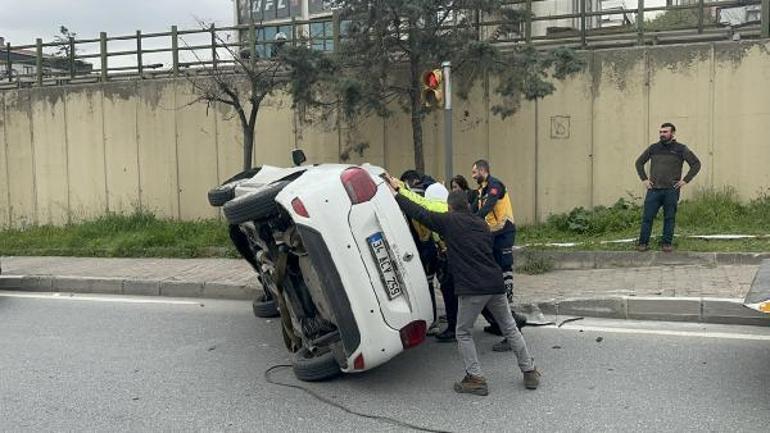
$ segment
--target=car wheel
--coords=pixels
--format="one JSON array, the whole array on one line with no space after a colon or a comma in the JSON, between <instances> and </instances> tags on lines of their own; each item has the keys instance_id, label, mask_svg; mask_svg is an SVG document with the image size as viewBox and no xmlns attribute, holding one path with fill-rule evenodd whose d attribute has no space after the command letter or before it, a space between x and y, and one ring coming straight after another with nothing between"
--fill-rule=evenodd
<instances>
[{"instance_id":1,"label":"car wheel","mask_svg":"<svg viewBox=\"0 0 770 433\"><path fill-rule=\"evenodd\" d=\"M240 224L249 221L262 220L275 215L279 209L275 202L275 198L290 181L280 181L275 183L268 185L256 191L233 199L226 203L223 208L225 216L230 224Z\"/></svg>"},{"instance_id":2,"label":"car wheel","mask_svg":"<svg viewBox=\"0 0 770 433\"><path fill-rule=\"evenodd\" d=\"M279 317L280 315L278 308L277 303L273 298L269 298L264 295L259 297L253 301L253 312L256 317L261 318L268 318Z\"/></svg>"},{"instance_id":3,"label":"car wheel","mask_svg":"<svg viewBox=\"0 0 770 433\"><path fill-rule=\"evenodd\" d=\"M259 167L243 171L228 179L221 185L208 191L208 200L211 206L220 207L234 198L235 187L244 180L249 179L259 172L260 168Z\"/></svg>"},{"instance_id":4,"label":"car wheel","mask_svg":"<svg viewBox=\"0 0 770 433\"><path fill-rule=\"evenodd\" d=\"M341 374L340 368L332 352L328 351L315 355L311 354L306 347L302 347L294 354L293 363L293 371L298 379L304 381L321 381L333 378Z\"/></svg>"}]
</instances>

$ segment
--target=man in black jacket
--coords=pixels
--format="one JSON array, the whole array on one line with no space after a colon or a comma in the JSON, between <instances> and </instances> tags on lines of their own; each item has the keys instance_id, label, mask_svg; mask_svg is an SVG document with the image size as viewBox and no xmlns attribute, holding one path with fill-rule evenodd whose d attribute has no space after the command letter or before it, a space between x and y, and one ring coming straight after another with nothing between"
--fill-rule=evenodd
<instances>
[{"instance_id":1,"label":"man in black jacket","mask_svg":"<svg viewBox=\"0 0 770 433\"><path fill-rule=\"evenodd\" d=\"M660 129L660 141L651 145L640 155L635 164L638 175L647 191L645 199L638 247L638 251L647 251L649 243L653 221L660 208L663 207L664 219L663 233L661 245L664 252L671 252L675 225L675 217L681 189L695 177L701 168L701 163L695 154L685 145L676 141L674 135L676 128L672 123L663 123ZM682 178L682 169L685 160L690 167L688 173ZM646 174L644 166L650 160L650 177Z\"/></svg>"},{"instance_id":2,"label":"man in black jacket","mask_svg":"<svg viewBox=\"0 0 770 433\"><path fill-rule=\"evenodd\" d=\"M520 369L524 375L524 383L527 389L537 389L540 375L512 316L506 295L501 269L495 260L493 252L493 237L486 222L472 214L464 192L455 191L449 194L448 201L449 213L431 212L400 195L396 195L396 201L407 216L417 220L439 234L446 243L449 269L455 285L455 292L458 297L458 312L456 333L459 349L465 362L466 376L454 385L454 390L459 393L488 394L488 387L481 369L471 331L482 310L487 307L494 316L504 335L511 342ZM397 190L400 184L391 178L391 186Z\"/></svg>"}]
</instances>

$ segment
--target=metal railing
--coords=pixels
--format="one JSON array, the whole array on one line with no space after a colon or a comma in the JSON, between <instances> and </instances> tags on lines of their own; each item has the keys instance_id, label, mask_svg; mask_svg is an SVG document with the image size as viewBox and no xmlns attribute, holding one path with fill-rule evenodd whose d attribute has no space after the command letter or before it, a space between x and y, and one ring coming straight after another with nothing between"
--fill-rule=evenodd
<instances>
[{"instance_id":1,"label":"metal railing","mask_svg":"<svg viewBox=\"0 0 770 433\"><path fill-rule=\"evenodd\" d=\"M57 84L174 76L185 70L231 66L237 61L234 55L243 58L259 58L260 46L263 56L274 44L287 43L337 49L344 36L343 13L337 11L329 16L307 20L293 19L277 22L181 30L174 26L168 32L146 33L139 31L132 35L109 36L103 31L98 38L50 42L37 39L36 44L0 47L0 88L53 85ZM593 10L600 0L577 0L578 11L571 13L540 15L535 13L537 3L561 0L510 0L506 6L523 10L525 18L519 31L506 34L496 34L503 21L498 18L473 14L479 37L492 37L497 44L508 45L531 44L539 47L562 46L587 49L619 46L663 44L668 43L743 38L770 38L770 0L727 0L717 1L695 0L683 5L645 7L645 0L638 0L638 8L629 9ZM723 25L711 19L713 13L727 8L753 6L761 6L759 20L736 27ZM652 28L644 16L651 14L672 13L695 10L697 20L663 28ZM277 26L291 29L284 42L258 36ZM321 23L330 23L331 34L314 35L310 28ZM620 17L618 25L605 26L599 22L608 17ZM65 56L45 54L52 49L66 52ZM542 32L547 23L564 23L568 26L553 26Z\"/></svg>"}]
</instances>

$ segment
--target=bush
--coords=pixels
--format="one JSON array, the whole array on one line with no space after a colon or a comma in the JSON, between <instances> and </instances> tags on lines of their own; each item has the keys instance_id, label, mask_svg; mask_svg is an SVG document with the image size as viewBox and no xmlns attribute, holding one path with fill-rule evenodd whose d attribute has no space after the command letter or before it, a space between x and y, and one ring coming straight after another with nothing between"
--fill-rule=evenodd
<instances>
[{"instance_id":1,"label":"bush","mask_svg":"<svg viewBox=\"0 0 770 433\"><path fill-rule=\"evenodd\" d=\"M546 224L555 226L558 230L568 233L595 235L610 232L622 231L638 225L641 211L639 205L622 197L610 207L597 206L589 210L582 207L575 208L567 214L554 215L549 218Z\"/></svg>"}]
</instances>

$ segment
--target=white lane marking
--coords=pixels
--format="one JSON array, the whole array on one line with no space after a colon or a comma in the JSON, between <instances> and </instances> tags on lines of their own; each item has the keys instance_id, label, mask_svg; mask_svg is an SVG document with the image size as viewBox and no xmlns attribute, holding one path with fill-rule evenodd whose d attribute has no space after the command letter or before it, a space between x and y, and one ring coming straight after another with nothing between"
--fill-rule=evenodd
<instances>
[{"instance_id":1,"label":"white lane marking","mask_svg":"<svg viewBox=\"0 0 770 433\"><path fill-rule=\"evenodd\" d=\"M551 328L554 329L562 329L574 331L584 330L585 331L613 333L641 334L654 335L685 337L716 338L721 339L750 340L763 341L770 341L770 335L764 335L746 334L722 332L677 331L649 329L627 328L602 327L598 326L581 326L577 324L566 324L561 328Z\"/></svg>"},{"instance_id":2,"label":"white lane marking","mask_svg":"<svg viewBox=\"0 0 770 433\"><path fill-rule=\"evenodd\" d=\"M21 293L4 291L0 291L0 297L22 298L35 299L60 300L80 301L103 302L125 303L146 304L160 304L183 305L198 305L202 302L169 299L147 298L114 296L87 296L64 293Z\"/></svg>"}]
</instances>

